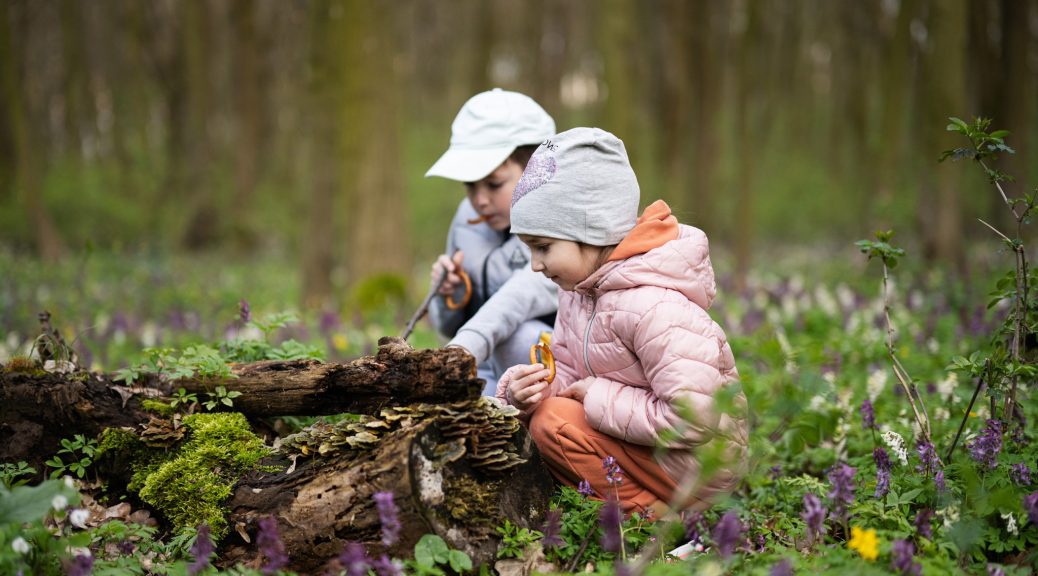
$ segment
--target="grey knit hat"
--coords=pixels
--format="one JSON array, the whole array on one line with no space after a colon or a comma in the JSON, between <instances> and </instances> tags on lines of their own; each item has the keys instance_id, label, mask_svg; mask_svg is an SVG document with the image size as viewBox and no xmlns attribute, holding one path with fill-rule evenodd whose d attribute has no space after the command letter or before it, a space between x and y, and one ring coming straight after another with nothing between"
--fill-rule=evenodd
<instances>
[{"instance_id":1,"label":"grey knit hat","mask_svg":"<svg viewBox=\"0 0 1038 576\"><path fill-rule=\"evenodd\" d=\"M558 134L541 144L531 158L513 193L510 216L512 233L548 237L598 246L615 245L635 226L640 197L639 185L629 162L623 142L613 134L597 128L575 128Z\"/></svg>"}]
</instances>

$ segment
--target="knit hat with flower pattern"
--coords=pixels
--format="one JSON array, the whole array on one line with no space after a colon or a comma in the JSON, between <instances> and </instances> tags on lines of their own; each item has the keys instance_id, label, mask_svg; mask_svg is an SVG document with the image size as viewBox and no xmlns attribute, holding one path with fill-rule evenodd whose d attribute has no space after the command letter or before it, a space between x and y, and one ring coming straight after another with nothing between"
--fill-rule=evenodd
<instances>
[{"instance_id":1,"label":"knit hat with flower pattern","mask_svg":"<svg viewBox=\"0 0 1038 576\"><path fill-rule=\"evenodd\" d=\"M581 127L559 133L540 145L531 158L513 193L510 216L512 233L561 239L597 246L616 245L635 226L640 196L640 189L622 141L611 133L600 129Z\"/></svg>"}]
</instances>

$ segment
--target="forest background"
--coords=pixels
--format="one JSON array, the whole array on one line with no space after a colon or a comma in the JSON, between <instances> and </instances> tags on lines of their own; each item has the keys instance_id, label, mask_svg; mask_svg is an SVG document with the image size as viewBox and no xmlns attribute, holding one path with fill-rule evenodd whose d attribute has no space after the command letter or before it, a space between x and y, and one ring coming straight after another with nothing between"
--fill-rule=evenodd
<instances>
[{"instance_id":1,"label":"forest background","mask_svg":"<svg viewBox=\"0 0 1038 576\"><path fill-rule=\"evenodd\" d=\"M553 115L560 130L579 125L600 126L624 139L641 183L643 204L664 197L682 220L710 234L720 274L740 288L755 266L773 266L799 247L810 247L814 259L858 259L853 241L893 227L915 260L969 272L969 248L978 238L998 242L976 218L1004 227L1008 212L977 170L964 163L938 165L940 151L964 144L944 130L948 116L993 118L995 128L1009 128L1016 155L1002 157L997 167L1027 184L1037 173L1038 2L1034 0L528 0L515 0L57 1L0 1L0 277L6 277L5 326L31 330L13 317L30 317L48 298L19 290L45 281L56 267L113 257L120 262L193 261L216 281L222 267L243 266L249 271L238 292L247 299L261 276L278 278L269 306L350 313L360 286L376 278L369 291L396 293L410 305L426 291L428 265L443 248L447 225L464 191L458 183L422 176L448 144L451 120L468 96L496 86L530 94Z\"/></svg>"}]
</instances>

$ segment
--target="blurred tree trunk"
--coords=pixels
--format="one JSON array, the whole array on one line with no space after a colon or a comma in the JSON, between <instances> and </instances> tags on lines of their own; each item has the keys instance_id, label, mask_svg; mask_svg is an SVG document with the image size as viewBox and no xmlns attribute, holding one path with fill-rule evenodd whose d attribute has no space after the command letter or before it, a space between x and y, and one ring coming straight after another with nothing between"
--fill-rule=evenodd
<instances>
[{"instance_id":1,"label":"blurred tree trunk","mask_svg":"<svg viewBox=\"0 0 1038 576\"><path fill-rule=\"evenodd\" d=\"M658 17L661 47L660 61L665 63L661 68L661 90L658 111L659 115L661 156L663 160L664 180L663 196L670 204L675 213L684 214L695 205L695 198L699 192L690 177L693 127L690 123L690 113L694 80L691 60L694 52L692 45L697 23L692 20L691 4L684 0L666 0ZM700 211L696 209L692 212L694 222L699 222Z\"/></svg>"},{"instance_id":2,"label":"blurred tree trunk","mask_svg":"<svg viewBox=\"0 0 1038 576\"><path fill-rule=\"evenodd\" d=\"M62 0L60 7L60 16L63 69L63 93L65 138L63 151L70 154L69 159L78 159L82 157L83 134L81 129L90 107L90 96L86 80L87 66L86 62L87 46L84 40L85 21L83 11L84 5L78 0Z\"/></svg>"},{"instance_id":3,"label":"blurred tree trunk","mask_svg":"<svg viewBox=\"0 0 1038 576\"><path fill-rule=\"evenodd\" d=\"M374 275L388 273L408 278L410 274L408 224L400 159L399 92L400 82L396 68L399 53L397 37L391 26L392 5L356 0L344 2L345 17L335 22L333 34L341 43L342 71L340 75L339 134L343 148L340 175L347 206L348 254L347 268L351 284Z\"/></svg>"},{"instance_id":4,"label":"blurred tree trunk","mask_svg":"<svg viewBox=\"0 0 1038 576\"><path fill-rule=\"evenodd\" d=\"M0 74L6 107L7 126L14 149L14 182L21 195L29 216L36 250L40 256L49 261L59 260L65 250L63 241L47 207L41 183L43 160L46 156L43 146L37 141L28 100L24 90L26 85L23 72L25 59L22 49L26 44L26 39L14 36L20 32L29 35L26 12L27 6L19 6L17 25L11 21L14 10L11 2L0 2Z\"/></svg>"},{"instance_id":5,"label":"blurred tree trunk","mask_svg":"<svg viewBox=\"0 0 1038 576\"><path fill-rule=\"evenodd\" d=\"M757 110L756 96L760 89L759 77L755 64L759 57L759 40L761 36L761 11L760 4L751 0L743 5L745 23L743 31L734 41L734 65L739 72L736 78L735 101L735 135L737 142L738 158L734 195L736 199L735 212L735 287L738 294L747 289L747 277L752 264L753 251L757 228L756 220L755 167L758 161L758 141L762 136L754 121Z\"/></svg>"},{"instance_id":6,"label":"blurred tree trunk","mask_svg":"<svg viewBox=\"0 0 1038 576\"><path fill-rule=\"evenodd\" d=\"M930 261L938 261L954 266L961 271L965 264L962 239L963 219L959 185L964 164L938 165L934 159L941 151L959 145L945 129L948 116L965 114L966 0L926 0L927 51L922 55L920 82L921 87L917 130L925 136L921 139L923 146L918 152L920 188L918 217L921 225L919 237L923 239L923 256Z\"/></svg>"},{"instance_id":7,"label":"blurred tree trunk","mask_svg":"<svg viewBox=\"0 0 1038 576\"><path fill-rule=\"evenodd\" d=\"M181 38L184 57L186 116L185 148L183 158L185 164L180 167L184 175L183 186L179 193L188 209L188 217L183 243L186 248L195 250L213 247L221 236L221 216L218 212L219 204L214 196L217 191L209 178L212 152L208 130L210 107L210 63L212 59L211 20L208 4L203 0L184 0L181 6L184 13Z\"/></svg>"},{"instance_id":8,"label":"blurred tree trunk","mask_svg":"<svg viewBox=\"0 0 1038 576\"><path fill-rule=\"evenodd\" d=\"M879 123L879 147L877 173L877 186L874 195L870 194L871 202L872 226L877 229L889 229L888 219L885 215L894 198L896 189L903 184L899 175L903 173L907 149L906 142L911 139L904 129L909 122L912 99L910 66L913 60L912 38L910 32L912 20L918 15L918 0L903 0L899 6L891 28L885 31L885 37L880 49L879 76L881 109Z\"/></svg>"},{"instance_id":9,"label":"blurred tree trunk","mask_svg":"<svg viewBox=\"0 0 1038 576\"><path fill-rule=\"evenodd\" d=\"M603 79L606 89L604 108L599 121L601 125L624 141L632 164L637 165L636 159L639 155L634 144L637 133L637 93L646 88L640 84L633 47L640 45L636 27L639 12L636 3L631 0L605 0L598 11L596 44L604 65Z\"/></svg>"},{"instance_id":10,"label":"blurred tree trunk","mask_svg":"<svg viewBox=\"0 0 1038 576\"><path fill-rule=\"evenodd\" d=\"M1001 85L998 91L1000 102L996 109L981 112L984 117L994 117L993 129L1010 129L1009 145L1016 150L1014 155L1003 155L1000 159L1000 169L1014 177L1018 182L1009 184L1009 196L1024 197L1035 187L1030 174L1035 101L1037 97L1035 89L1035 75L1030 65L1033 39L1029 31L1035 12L1035 2L1031 0L1002 0L1002 40ZM1011 213L1002 201L997 212L1007 217ZM1013 228L1002 228L1012 237ZM990 195L1001 200L997 192ZM1010 215L1006 222L1013 221Z\"/></svg>"},{"instance_id":11,"label":"blurred tree trunk","mask_svg":"<svg viewBox=\"0 0 1038 576\"><path fill-rule=\"evenodd\" d=\"M332 299L332 286L331 277L336 249L335 220L336 195L339 188L337 166L341 156L337 143L335 123L330 120L337 106L333 80L338 69L334 66L334 43L331 36L330 14L331 4L329 0L314 0L310 6L311 12L309 24L311 44L308 56L310 72L307 91L301 96L306 102L304 123L310 135L304 142L308 146L309 188L305 228L301 238L303 273L303 305L314 310L326 307Z\"/></svg>"},{"instance_id":12,"label":"blurred tree trunk","mask_svg":"<svg viewBox=\"0 0 1038 576\"><path fill-rule=\"evenodd\" d=\"M714 177L718 160L718 122L720 109L723 69L727 41L728 18L724 3L717 3L706 0L697 0L691 3L690 17L696 24L696 30L691 39L691 83L693 98L691 125L693 137L692 172L687 192L688 198L687 204L697 225L718 238L729 238L727 227L720 225L715 204Z\"/></svg>"},{"instance_id":13,"label":"blurred tree trunk","mask_svg":"<svg viewBox=\"0 0 1038 576\"><path fill-rule=\"evenodd\" d=\"M260 99L262 92L259 79L259 57L257 44L255 3L248 1L234 3L231 8L231 17L234 28L234 73L233 83L236 131L234 158L234 200L231 209L232 240L237 251L246 251L256 243L256 232L250 224L254 194L258 178L261 110Z\"/></svg>"}]
</instances>

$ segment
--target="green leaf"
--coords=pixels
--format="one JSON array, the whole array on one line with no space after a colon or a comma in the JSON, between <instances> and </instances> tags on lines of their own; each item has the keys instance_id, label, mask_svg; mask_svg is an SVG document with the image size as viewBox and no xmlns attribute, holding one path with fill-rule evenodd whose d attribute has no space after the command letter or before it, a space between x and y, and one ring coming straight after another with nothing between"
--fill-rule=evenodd
<instances>
[{"instance_id":1,"label":"green leaf","mask_svg":"<svg viewBox=\"0 0 1038 576\"><path fill-rule=\"evenodd\" d=\"M430 568L438 564L442 564L447 563L449 550L444 540L436 534L426 534L415 544L415 560L421 566Z\"/></svg>"},{"instance_id":2,"label":"green leaf","mask_svg":"<svg viewBox=\"0 0 1038 576\"><path fill-rule=\"evenodd\" d=\"M450 550L448 555L450 568L459 574L471 570L473 566L471 558L464 552L457 550Z\"/></svg>"},{"instance_id":3,"label":"green leaf","mask_svg":"<svg viewBox=\"0 0 1038 576\"><path fill-rule=\"evenodd\" d=\"M62 480L48 480L36 486L19 486L9 490L0 488L0 525L10 524L14 525L41 520L50 512L53 498L59 494L64 496L70 506L79 503L79 495L77 491L67 487Z\"/></svg>"}]
</instances>

